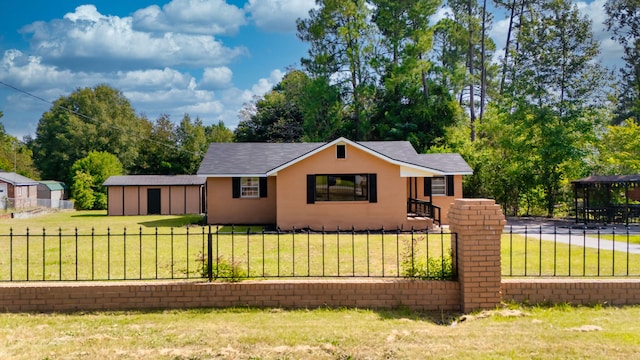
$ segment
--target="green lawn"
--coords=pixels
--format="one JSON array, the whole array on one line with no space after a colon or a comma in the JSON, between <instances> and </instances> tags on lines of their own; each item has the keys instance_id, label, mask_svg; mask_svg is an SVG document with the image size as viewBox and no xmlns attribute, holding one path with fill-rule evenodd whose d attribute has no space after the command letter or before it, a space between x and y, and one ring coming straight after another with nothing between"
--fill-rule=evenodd
<instances>
[{"instance_id":1,"label":"green lawn","mask_svg":"<svg viewBox=\"0 0 640 360\"><path fill-rule=\"evenodd\" d=\"M637 359L640 340L640 307L557 307L514 307L473 314L462 318L447 313L423 314L403 310L323 309L307 310L253 309L209 309L136 312L80 313L74 314L0 314L0 358L7 359L288 359L577 359Z\"/></svg>"},{"instance_id":2,"label":"green lawn","mask_svg":"<svg viewBox=\"0 0 640 360\"><path fill-rule=\"evenodd\" d=\"M107 216L105 211L79 211L55 213L26 219L4 219L0 225L0 281L16 280L167 279L175 278L202 279L206 259L208 227L199 226L200 216ZM261 234L261 227L234 227L234 236L230 236L231 227L212 227L214 278L263 277L313 277L332 276L401 277L409 275L432 277L442 274L442 259L447 270L451 244L450 234L416 234L412 242L411 235L388 233L383 237L379 234L321 233L269 233ZM514 234L502 236L502 274L508 276L640 276L640 255L584 248L577 244L571 245L542 241ZM618 234L615 240L626 241L626 234ZM425 257L432 259L428 264ZM609 236L602 234L603 240Z\"/></svg>"},{"instance_id":3,"label":"green lawn","mask_svg":"<svg viewBox=\"0 0 640 360\"><path fill-rule=\"evenodd\" d=\"M450 259L450 234L417 234L412 238L410 234L386 234L314 233L262 233L260 227L204 227L195 225L201 218L192 216L152 216L110 217L104 212L65 212L25 219L12 219L0 225L0 280L73 280L202 278L209 230L213 233L212 253L215 277L298 277L347 276L402 277L410 273L422 277L440 276L442 272L442 259ZM432 258L431 262L424 261L426 257Z\"/></svg>"},{"instance_id":4,"label":"green lawn","mask_svg":"<svg viewBox=\"0 0 640 360\"><path fill-rule=\"evenodd\" d=\"M614 237L612 234L605 234L601 235L601 239L613 240L626 243L627 241L631 244L640 244L640 234L627 234L625 231L616 232L616 234Z\"/></svg>"},{"instance_id":5,"label":"green lawn","mask_svg":"<svg viewBox=\"0 0 640 360\"><path fill-rule=\"evenodd\" d=\"M640 254L628 254L622 251L611 251L588 248L573 244L555 243L551 241L542 241L529 237L526 241L523 235L515 235L511 236L506 234L502 236L501 260L503 276L585 276L589 277L600 276L640 276Z\"/></svg>"}]
</instances>

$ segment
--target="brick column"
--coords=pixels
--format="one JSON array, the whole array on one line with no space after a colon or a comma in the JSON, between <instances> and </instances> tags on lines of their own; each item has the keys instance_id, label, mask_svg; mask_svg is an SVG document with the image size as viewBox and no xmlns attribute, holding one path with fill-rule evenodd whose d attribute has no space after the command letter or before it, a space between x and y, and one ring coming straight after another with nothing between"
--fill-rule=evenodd
<instances>
[{"instance_id":1,"label":"brick column","mask_svg":"<svg viewBox=\"0 0 640 360\"><path fill-rule=\"evenodd\" d=\"M457 243L452 244L456 260L461 292L462 312L470 312L474 310L496 308L501 302L501 268L500 239L506 221L501 208L494 200L484 199L456 199L449 210L449 227L451 232L457 233Z\"/></svg>"}]
</instances>

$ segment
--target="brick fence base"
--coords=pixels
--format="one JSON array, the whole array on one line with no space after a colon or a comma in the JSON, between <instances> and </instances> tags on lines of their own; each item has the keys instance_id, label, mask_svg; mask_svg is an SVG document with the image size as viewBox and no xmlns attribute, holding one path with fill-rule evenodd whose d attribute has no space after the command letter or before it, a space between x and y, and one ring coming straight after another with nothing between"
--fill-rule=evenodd
<instances>
[{"instance_id":1,"label":"brick fence base","mask_svg":"<svg viewBox=\"0 0 640 360\"><path fill-rule=\"evenodd\" d=\"M576 305L608 304L613 305L631 305L640 304L640 279L577 279L573 278L553 279L502 279L502 301L511 301L521 303L539 304L544 303L566 303Z\"/></svg>"},{"instance_id":2,"label":"brick fence base","mask_svg":"<svg viewBox=\"0 0 640 360\"><path fill-rule=\"evenodd\" d=\"M449 281L373 280L363 279L348 280L285 280L245 281L238 283L152 282L110 283L25 283L0 285L0 312L56 312L112 310L155 309L246 306L253 307L307 308L330 307L394 308L405 307L420 311L460 311L460 290L458 282Z\"/></svg>"}]
</instances>

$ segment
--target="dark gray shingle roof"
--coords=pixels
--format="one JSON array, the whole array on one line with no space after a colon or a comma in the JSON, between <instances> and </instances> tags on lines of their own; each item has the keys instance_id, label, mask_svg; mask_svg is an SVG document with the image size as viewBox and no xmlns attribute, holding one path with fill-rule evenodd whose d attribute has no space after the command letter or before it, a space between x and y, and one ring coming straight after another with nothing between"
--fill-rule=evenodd
<instances>
[{"instance_id":1,"label":"dark gray shingle roof","mask_svg":"<svg viewBox=\"0 0 640 360\"><path fill-rule=\"evenodd\" d=\"M200 175L223 174L233 175L254 174L264 174L273 169L308 153L326 144L324 143L211 143L197 173Z\"/></svg>"},{"instance_id":2,"label":"dark gray shingle roof","mask_svg":"<svg viewBox=\"0 0 640 360\"><path fill-rule=\"evenodd\" d=\"M105 186L163 186L178 185L182 186L197 185L203 185L207 179L196 175L126 175L124 176L111 176L102 184Z\"/></svg>"},{"instance_id":3,"label":"dark gray shingle roof","mask_svg":"<svg viewBox=\"0 0 640 360\"><path fill-rule=\"evenodd\" d=\"M329 143L213 143L209 147L197 173L204 176L264 175L270 171L293 161L328 144ZM469 174L473 171L459 154L418 154L408 141L367 141L354 143L382 156L401 163L439 171L448 174Z\"/></svg>"}]
</instances>

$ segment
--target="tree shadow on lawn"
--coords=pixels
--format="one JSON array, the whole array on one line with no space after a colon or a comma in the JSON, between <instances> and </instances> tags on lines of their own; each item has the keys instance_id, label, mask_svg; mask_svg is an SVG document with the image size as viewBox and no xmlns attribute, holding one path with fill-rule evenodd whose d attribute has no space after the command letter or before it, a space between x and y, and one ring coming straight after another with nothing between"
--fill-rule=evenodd
<instances>
[{"instance_id":1,"label":"tree shadow on lawn","mask_svg":"<svg viewBox=\"0 0 640 360\"><path fill-rule=\"evenodd\" d=\"M94 214L77 214L71 215L72 219L73 217L86 218L91 218L106 217L108 216L107 213L98 213Z\"/></svg>"},{"instance_id":2,"label":"tree shadow on lawn","mask_svg":"<svg viewBox=\"0 0 640 360\"><path fill-rule=\"evenodd\" d=\"M417 321L424 321L431 322L437 325L449 325L459 318L461 314L460 312L450 311L416 311L404 306L390 309L372 309L380 319L387 320L396 320L403 319Z\"/></svg>"},{"instance_id":3,"label":"tree shadow on lawn","mask_svg":"<svg viewBox=\"0 0 640 360\"><path fill-rule=\"evenodd\" d=\"M185 215L187 216L169 217L165 219L161 219L149 221L142 221L137 223L140 225L149 228L170 227L174 228L188 226L192 225L199 226L203 226L203 217L199 215Z\"/></svg>"}]
</instances>

